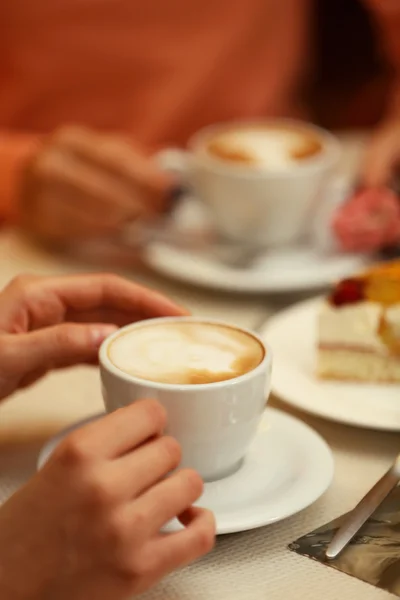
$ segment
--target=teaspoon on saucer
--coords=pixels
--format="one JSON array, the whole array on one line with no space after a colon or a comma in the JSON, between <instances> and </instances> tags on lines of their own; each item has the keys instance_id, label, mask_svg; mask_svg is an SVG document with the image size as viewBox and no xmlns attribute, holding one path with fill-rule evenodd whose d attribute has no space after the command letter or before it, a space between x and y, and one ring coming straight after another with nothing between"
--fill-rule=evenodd
<instances>
[{"instance_id":1,"label":"teaspoon on saucer","mask_svg":"<svg viewBox=\"0 0 400 600\"><path fill-rule=\"evenodd\" d=\"M196 253L205 258L209 257L213 260L233 269L249 269L257 259L265 253L265 249L249 244L244 244L226 239L219 235L211 229L202 227L187 229L172 226L169 218L161 218L152 222L148 222L139 220L126 227L119 237L118 243L133 249L140 249L152 243L159 243L168 245L182 250Z\"/></svg>"}]
</instances>

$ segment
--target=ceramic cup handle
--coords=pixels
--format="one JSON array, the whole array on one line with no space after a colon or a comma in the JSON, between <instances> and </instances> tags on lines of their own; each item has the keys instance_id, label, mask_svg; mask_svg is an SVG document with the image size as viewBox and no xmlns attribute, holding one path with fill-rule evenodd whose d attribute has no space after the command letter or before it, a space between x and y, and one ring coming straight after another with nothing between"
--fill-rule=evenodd
<instances>
[{"instance_id":1,"label":"ceramic cup handle","mask_svg":"<svg viewBox=\"0 0 400 600\"><path fill-rule=\"evenodd\" d=\"M167 171L173 174L176 180L176 184L170 192L170 200L169 198L167 213L170 213L190 191L189 171L190 153L184 150L176 148L168 148L157 153L154 158L162 170Z\"/></svg>"},{"instance_id":2,"label":"ceramic cup handle","mask_svg":"<svg viewBox=\"0 0 400 600\"><path fill-rule=\"evenodd\" d=\"M161 151L156 154L154 158L158 164L162 169L170 172L177 176L177 178L181 184L186 187L188 184L189 174L190 152L180 149L170 148Z\"/></svg>"}]
</instances>

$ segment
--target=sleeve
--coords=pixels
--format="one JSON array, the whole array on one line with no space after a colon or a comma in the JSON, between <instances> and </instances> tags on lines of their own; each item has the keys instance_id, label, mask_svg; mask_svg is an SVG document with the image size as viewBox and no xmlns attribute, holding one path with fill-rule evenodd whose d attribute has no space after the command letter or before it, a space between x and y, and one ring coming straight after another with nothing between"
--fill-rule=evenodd
<instances>
[{"instance_id":1,"label":"sleeve","mask_svg":"<svg viewBox=\"0 0 400 600\"><path fill-rule=\"evenodd\" d=\"M389 115L395 115L400 117L400 0L362 0L371 13L375 23L380 40L382 52L387 61L393 70L393 78L391 86L391 91L387 108Z\"/></svg>"},{"instance_id":2,"label":"sleeve","mask_svg":"<svg viewBox=\"0 0 400 600\"><path fill-rule=\"evenodd\" d=\"M0 221L13 221L18 219L18 209L17 205L18 193L18 187L21 179L21 175L24 165L29 158L35 151L39 143L39 137L32 134L4 132L0 132Z\"/></svg>"}]
</instances>

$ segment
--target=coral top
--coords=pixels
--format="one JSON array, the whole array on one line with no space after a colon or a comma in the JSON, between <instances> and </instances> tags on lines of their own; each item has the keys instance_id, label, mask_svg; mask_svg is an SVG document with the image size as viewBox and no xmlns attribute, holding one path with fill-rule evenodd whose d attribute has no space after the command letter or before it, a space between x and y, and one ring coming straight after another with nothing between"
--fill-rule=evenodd
<instances>
[{"instance_id":1,"label":"coral top","mask_svg":"<svg viewBox=\"0 0 400 600\"><path fill-rule=\"evenodd\" d=\"M21 165L33 150L39 137L65 123L84 124L102 130L118 130L129 134L149 150L168 144L183 144L192 132L208 123L240 117L299 115L298 90L307 70L313 0L190 0L62 0L14 0L0 4L0 215L4 217L12 213ZM384 50L394 67L400 72L400 0L364 0L375 15Z\"/></svg>"}]
</instances>

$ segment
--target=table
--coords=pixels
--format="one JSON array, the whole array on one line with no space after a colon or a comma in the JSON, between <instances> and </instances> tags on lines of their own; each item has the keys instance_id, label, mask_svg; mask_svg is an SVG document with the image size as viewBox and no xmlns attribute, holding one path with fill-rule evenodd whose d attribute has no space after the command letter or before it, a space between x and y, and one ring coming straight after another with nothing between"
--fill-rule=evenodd
<instances>
[{"instance_id":1,"label":"table","mask_svg":"<svg viewBox=\"0 0 400 600\"><path fill-rule=\"evenodd\" d=\"M330 423L293 411L272 397L271 405L288 411L310 424L326 439L334 452L336 469L333 486L316 504L300 514L278 524L250 532L220 537L214 552L198 563L173 575L153 590L144 595L145 600L280 600L316 599L333 600L377 600L392 597L386 593L291 552L287 548L288 543L350 509L364 492L382 475L398 450L399 435L360 430ZM20 394L0 407L0 504L34 472L37 453L44 439L66 424L102 409L97 371L87 368L79 368L51 375L34 387ZM293 301L294 297L246 297L195 289L162 279L139 267L135 273L124 273L142 283L156 287L186 305L196 314L221 318L249 328L256 328L275 311ZM0 233L0 288L19 272L28 271L40 274L55 274L86 271L87 267L71 259L56 257L34 246L11 230ZM364 136L344 137L345 151L341 166L344 173L353 173L361 152Z\"/></svg>"}]
</instances>

